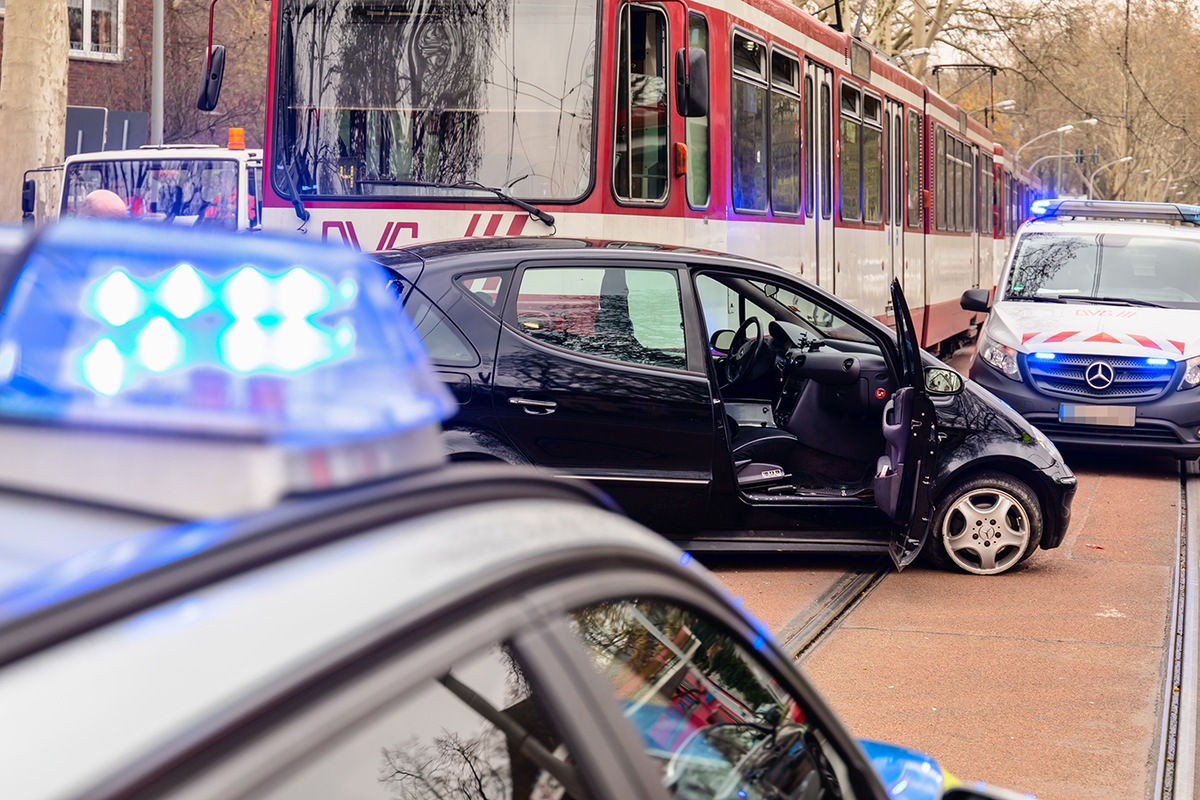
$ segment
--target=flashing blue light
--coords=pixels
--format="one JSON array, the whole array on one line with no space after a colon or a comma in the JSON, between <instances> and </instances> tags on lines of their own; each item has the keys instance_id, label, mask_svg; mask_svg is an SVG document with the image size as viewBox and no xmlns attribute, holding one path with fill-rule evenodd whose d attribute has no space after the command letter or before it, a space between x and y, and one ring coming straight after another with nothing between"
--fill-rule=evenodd
<instances>
[{"instance_id":1,"label":"flashing blue light","mask_svg":"<svg viewBox=\"0 0 1200 800\"><path fill-rule=\"evenodd\" d=\"M422 344L390 291L385 271L349 249L292 239L190 232L151 226L71 220L46 228L36 239L0 318L0 413L60 422L82 417L93 423L317 441L384 435L442 420L453 412L453 402L424 357Z\"/></svg>"},{"instance_id":2,"label":"flashing blue light","mask_svg":"<svg viewBox=\"0 0 1200 800\"><path fill-rule=\"evenodd\" d=\"M754 639L753 644L753 650L761 652L766 646L766 638L760 634Z\"/></svg>"},{"instance_id":3,"label":"flashing blue light","mask_svg":"<svg viewBox=\"0 0 1200 800\"><path fill-rule=\"evenodd\" d=\"M1031 206L1031 213L1035 216L1042 216L1051 210L1052 204L1050 200L1040 200L1032 202Z\"/></svg>"},{"instance_id":4,"label":"flashing blue light","mask_svg":"<svg viewBox=\"0 0 1200 800\"><path fill-rule=\"evenodd\" d=\"M688 566L692 562L693 558L690 553L686 552L682 552L679 558L679 562L681 566Z\"/></svg>"},{"instance_id":5,"label":"flashing blue light","mask_svg":"<svg viewBox=\"0 0 1200 800\"><path fill-rule=\"evenodd\" d=\"M1145 363L1149 366L1166 366L1171 364L1170 359L1160 358L1146 358Z\"/></svg>"},{"instance_id":6,"label":"flashing blue light","mask_svg":"<svg viewBox=\"0 0 1200 800\"><path fill-rule=\"evenodd\" d=\"M1040 360L1053 360L1056 358L1056 354L1052 353L1044 352L1038 352L1033 354L1033 358Z\"/></svg>"}]
</instances>

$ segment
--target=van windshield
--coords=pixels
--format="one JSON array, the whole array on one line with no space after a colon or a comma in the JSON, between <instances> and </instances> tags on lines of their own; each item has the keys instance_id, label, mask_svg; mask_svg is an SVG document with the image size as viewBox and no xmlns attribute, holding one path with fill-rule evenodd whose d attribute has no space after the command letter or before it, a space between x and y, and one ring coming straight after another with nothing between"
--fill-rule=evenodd
<instances>
[{"instance_id":1,"label":"van windshield","mask_svg":"<svg viewBox=\"0 0 1200 800\"><path fill-rule=\"evenodd\" d=\"M1070 234L1054 232L1031 232L1020 239L1004 293L1005 299L1066 302L1095 300L1191 309L1200 308L1200 241L1169 237L1107 233L1099 234Z\"/></svg>"}]
</instances>

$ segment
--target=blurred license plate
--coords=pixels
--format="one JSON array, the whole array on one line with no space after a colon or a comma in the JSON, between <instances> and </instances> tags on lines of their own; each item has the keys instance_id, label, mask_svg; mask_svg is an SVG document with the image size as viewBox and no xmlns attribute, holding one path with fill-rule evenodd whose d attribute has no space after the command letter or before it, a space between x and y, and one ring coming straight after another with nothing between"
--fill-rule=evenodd
<instances>
[{"instance_id":1,"label":"blurred license plate","mask_svg":"<svg viewBox=\"0 0 1200 800\"><path fill-rule=\"evenodd\" d=\"M1065 423L1095 425L1133 427L1136 423L1136 406L1123 406L1060 404L1059 421Z\"/></svg>"}]
</instances>

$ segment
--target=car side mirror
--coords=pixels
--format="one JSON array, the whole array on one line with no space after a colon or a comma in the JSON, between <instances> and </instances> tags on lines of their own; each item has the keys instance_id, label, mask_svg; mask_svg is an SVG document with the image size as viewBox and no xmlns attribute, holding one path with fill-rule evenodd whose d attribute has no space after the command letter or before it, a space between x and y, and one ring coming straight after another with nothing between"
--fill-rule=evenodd
<instances>
[{"instance_id":1,"label":"car side mirror","mask_svg":"<svg viewBox=\"0 0 1200 800\"><path fill-rule=\"evenodd\" d=\"M221 45L213 45L209 53L197 103L197 108L202 111L209 112L216 108L220 93L225 62L225 47Z\"/></svg>"},{"instance_id":2,"label":"car side mirror","mask_svg":"<svg viewBox=\"0 0 1200 800\"><path fill-rule=\"evenodd\" d=\"M961 375L953 369L946 367L928 367L924 370L926 391L931 395L940 396L954 396L964 390L964 381Z\"/></svg>"},{"instance_id":3,"label":"car side mirror","mask_svg":"<svg viewBox=\"0 0 1200 800\"><path fill-rule=\"evenodd\" d=\"M973 288L965 291L962 295L960 301L960 305L964 310L986 312L990 311L990 290L982 288Z\"/></svg>"},{"instance_id":4,"label":"car side mirror","mask_svg":"<svg viewBox=\"0 0 1200 800\"><path fill-rule=\"evenodd\" d=\"M732 346L736 333L732 330L718 330L710 337L710 348L715 351L724 354L729 352Z\"/></svg>"},{"instance_id":5,"label":"car side mirror","mask_svg":"<svg viewBox=\"0 0 1200 800\"><path fill-rule=\"evenodd\" d=\"M22 183L21 202L21 209L24 214L32 214L35 209L37 193L36 188L36 182L31 179L27 179Z\"/></svg>"}]
</instances>

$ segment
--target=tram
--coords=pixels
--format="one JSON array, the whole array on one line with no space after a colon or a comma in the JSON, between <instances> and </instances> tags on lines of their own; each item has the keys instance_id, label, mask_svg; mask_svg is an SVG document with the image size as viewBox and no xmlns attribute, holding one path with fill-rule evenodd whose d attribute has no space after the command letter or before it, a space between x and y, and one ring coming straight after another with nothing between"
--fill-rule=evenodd
<instances>
[{"instance_id":1,"label":"tram","mask_svg":"<svg viewBox=\"0 0 1200 800\"><path fill-rule=\"evenodd\" d=\"M885 321L890 319L888 282L900 278L926 348L951 349L974 332L979 316L958 306L964 289L993 286L1008 241L1037 188L995 141L989 129L861 41L779 0L273 0L262 222L264 229L288 230L370 251L446 238L540 235L657 243L725 251L769 261L825 287Z\"/></svg>"}]
</instances>

